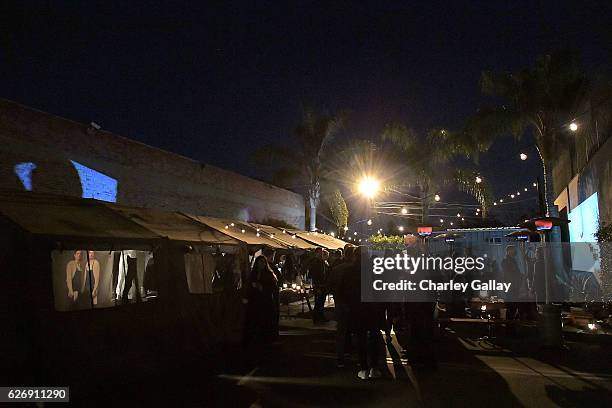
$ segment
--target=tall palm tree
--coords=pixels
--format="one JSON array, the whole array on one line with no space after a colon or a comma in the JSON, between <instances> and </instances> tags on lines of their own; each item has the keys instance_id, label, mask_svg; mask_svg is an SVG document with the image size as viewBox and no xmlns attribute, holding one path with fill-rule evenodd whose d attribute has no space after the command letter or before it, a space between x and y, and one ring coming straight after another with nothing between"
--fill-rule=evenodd
<instances>
[{"instance_id":1,"label":"tall palm tree","mask_svg":"<svg viewBox=\"0 0 612 408\"><path fill-rule=\"evenodd\" d=\"M552 166L564 146L571 146L571 132L568 127L570 123L583 108L590 92L590 84L583 72L576 54L568 50L563 50L538 59L533 67L514 73L501 73L483 72L481 80L482 92L493 96L501 102L497 105L480 110L468 123L467 130L473 142L488 145L496 138L510 133L519 139L528 129L533 132L536 147L543 167L544 191L547 215L557 217L559 212L554 204L554 194Z\"/></svg>"},{"instance_id":2,"label":"tall palm tree","mask_svg":"<svg viewBox=\"0 0 612 408\"><path fill-rule=\"evenodd\" d=\"M460 134L454 134L445 129L432 129L425 138L419 138L414 131L401 124L393 124L386 127L382 135L382 140L389 142L393 145L396 157L392 161L399 164L398 171L391 184L402 187L416 188L418 192L416 196L422 209L421 223L427 224L431 205L435 202L435 196L444 186L449 185L454 187L473 196L483 208L483 216L486 216L487 209L491 202L490 188L486 181L476 182L477 171L457 165L456 159L460 157L469 157L472 147L466 144Z\"/></svg>"},{"instance_id":3,"label":"tall palm tree","mask_svg":"<svg viewBox=\"0 0 612 408\"><path fill-rule=\"evenodd\" d=\"M274 167L273 181L285 187L291 187L303 193L308 203L310 223L309 227L311 231L316 230L316 221L317 209L321 200L322 186L327 179L330 171L329 163L333 153L332 142L340 129L346 124L347 112L343 111L335 115L322 114L312 109L304 109L302 121L295 129L293 136L293 146L281 145L270 145L265 147L259 152L258 157Z\"/></svg>"}]
</instances>

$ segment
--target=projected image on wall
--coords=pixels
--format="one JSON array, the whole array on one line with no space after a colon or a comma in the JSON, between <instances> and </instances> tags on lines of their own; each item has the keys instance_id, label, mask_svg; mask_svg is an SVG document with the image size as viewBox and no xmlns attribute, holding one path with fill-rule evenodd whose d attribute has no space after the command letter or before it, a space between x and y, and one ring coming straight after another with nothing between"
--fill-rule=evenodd
<instances>
[{"instance_id":1,"label":"projected image on wall","mask_svg":"<svg viewBox=\"0 0 612 408\"><path fill-rule=\"evenodd\" d=\"M75 161L71 160L71 162L77 171L80 179L83 193L82 198L93 198L99 200L111 202L116 202L117 194L117 187L118 183L115 179L97 171Z\"/></svg>"},{"instance_id":2,"label":"projected image on wall","mask_svg":"<svg viewBox=\"0 0 612 408\"><path fill-rule=\"evenodd\" d=\"M599 254L599 247L595 235L598 225L599 220L598 197L597 193L594 193L570 212L568 215L569 222L570 241L573 243L571 247L572 267L574 270L581 271L596 272L600 270L599 257L593 254Z\"/></svg>"},{"instance_id":3,"label":"projected image on wall","mask_svg":"<svg viewBox=\"0 0 612 408\"><path fill-rule=\"evenodd\" d=\"M594 193L575 208L569 213L568 218L571 221L569 225L570 239L571 242L596 242L595 234L597 230L599 219L598 194Z\"/></svg>"},{"instance_id":4,"label":"projected image on wall","mask_svg":"<svg viewBox=\"0 0 612 408\"><path fill-rule=\"evenodd\" d=\"M32 174L33 170L37 167L34 163L30 162L23 162L25 163L20 163L14 166L14 171L20 180L23 185L25 190L32 191Z\"/></svg>"},{"instance_id":5,"label":"projected image on wall","mask_svg":"<svg viewBox=\"0 0 612 408\"><path fill-rule=\"evenodd\" d=\"M118 184L117 180L102 173L86 166L71 159L70 162L77 172L80 180L82 194L82 198L91 198L103 201L116 202L117 198L117 194ZM37 165L32 162L23 162L14 166L14 172L21 182L26 191L33 191L34 187L33 172L37 169Z\"/></svg>"}]
</instances>

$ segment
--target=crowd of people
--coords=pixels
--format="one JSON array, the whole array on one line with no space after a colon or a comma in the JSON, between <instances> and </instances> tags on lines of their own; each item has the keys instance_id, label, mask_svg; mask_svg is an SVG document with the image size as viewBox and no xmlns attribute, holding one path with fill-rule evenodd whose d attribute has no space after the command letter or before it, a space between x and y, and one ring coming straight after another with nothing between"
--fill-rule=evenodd
<instances>
[{"instance_id":1,"label":"crowd of people","mask_svg":"<svg viewBox=\"0 0 612 408\"><path fill-rule=\"evenodd\" d=\"M330 252L319 247L310 254L297 262L292 255L281 255L275 264L275 252L271 249L265 249L253 260L247 284L246 342L274 342L279 336L279 289L284 281L291 281L297 277L311 281L314 298L312 317L315 324L327 321L324 307L327 296L332 294L334 301L334 317L337 323L336 330L336 365L340 368L345 367L345 356L356 347L359 363L358 377L363 380L381 377L380 365L383 352L383 340L381 332L385 331L387 343L392 340L391 333L393 323L403 314L407 316L411 325L411 348L414 352L414 363L429 366L436 364L429 348L433 334L433 315L434 303L421 303L397 305L361 301L361 260L363 248L347 244L344 249L340 249Z\"/></svg>"}]
</instances>

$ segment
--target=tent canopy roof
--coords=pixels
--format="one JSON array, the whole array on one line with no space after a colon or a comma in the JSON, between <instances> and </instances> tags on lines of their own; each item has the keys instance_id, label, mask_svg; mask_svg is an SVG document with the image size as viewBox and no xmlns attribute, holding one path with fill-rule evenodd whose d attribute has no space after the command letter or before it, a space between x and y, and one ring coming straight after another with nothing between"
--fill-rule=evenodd
<instances>
[{"instance_id":1,"label":"tent canopy roof","mask_svg":"<svg viewBox=\"0 0 612 408\"><path fill-rule=\"evenodd\" d=\"M220 232L248 245L258 245L267 246L278 249L285 249L287 246L274 239L269 238L263 234L258 234L256 228L246 223L238 221L211 217L186 214L187 216Z\"/></svg>"},{"instance_id":2,"label":"tent canopy roof","mask_svg":"<svg viewBox=\"0 0 612 408\"><path fill-rule=\"evenodd\" d=\"M325 248L331 250L339 249L343 249L347 243L330 235L325 234L317 232L310 232L301 230L291 229L284 229L289 233L294 234L298 237L304 240Z\"/></svg>"},{"instance_id":3,"label":"tent canopy roof","mask_svg":"<svg viewBox=\"0 0 612 408\"><path fill-rule=\"evenodd\" d=\"M254 223L250 223L250 225L257 229L258 228L267 236L278 241L283 244L287 246L299 249L313 249L318 247L318 245L312 243L304 240L300 238L293 234L287 233L282 234L282 229L266 225Z\"/></svg>"},{"instance_id":4,"label":"tent canopy roof","mask_svg":"<svg viewBox=\"0 0 612 408\"><path fill-rule=\"evenodd\" d=\"M240 242L228 235L220 232L189 217L175 212L171 212L155 209L150 209L131 207L115 204L105 203L105 205L137 224L161 236L175 241L200 242L217 245L238 245Z\"/></svg>"},{"instance_id":5,"label":"tent canopy roof","mask_svg":"<svg viewBox=\"0 0 612 408\"><path fill-rule=\"evenodd\" d=\"M32 234L50 236L84 238L141 239L150 240L160 238L155 233L118 215L98 201L27 192L3 191L0 194L0 212L13 222Z\"/></svg>"}]
</instances>

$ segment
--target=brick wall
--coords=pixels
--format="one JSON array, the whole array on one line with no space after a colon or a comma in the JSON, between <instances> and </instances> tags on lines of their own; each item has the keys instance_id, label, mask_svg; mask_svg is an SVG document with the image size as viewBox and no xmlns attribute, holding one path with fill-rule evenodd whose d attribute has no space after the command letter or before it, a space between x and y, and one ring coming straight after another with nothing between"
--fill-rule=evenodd
<instances>
[{"instance_id":1,"label":"brick wall","mask_svg":"<svg viewBox=\"0 0 612 408\"><path fill-rule=\"evenodd\" d=\"M198 214L262 222L266 218L280 219L303 229L305 219L303 198L297 194L232 172L208 165L101 130L0 99L0 188L39 191L115 201L122 204L182 211Z\"/></svg>"}]
</instances>

